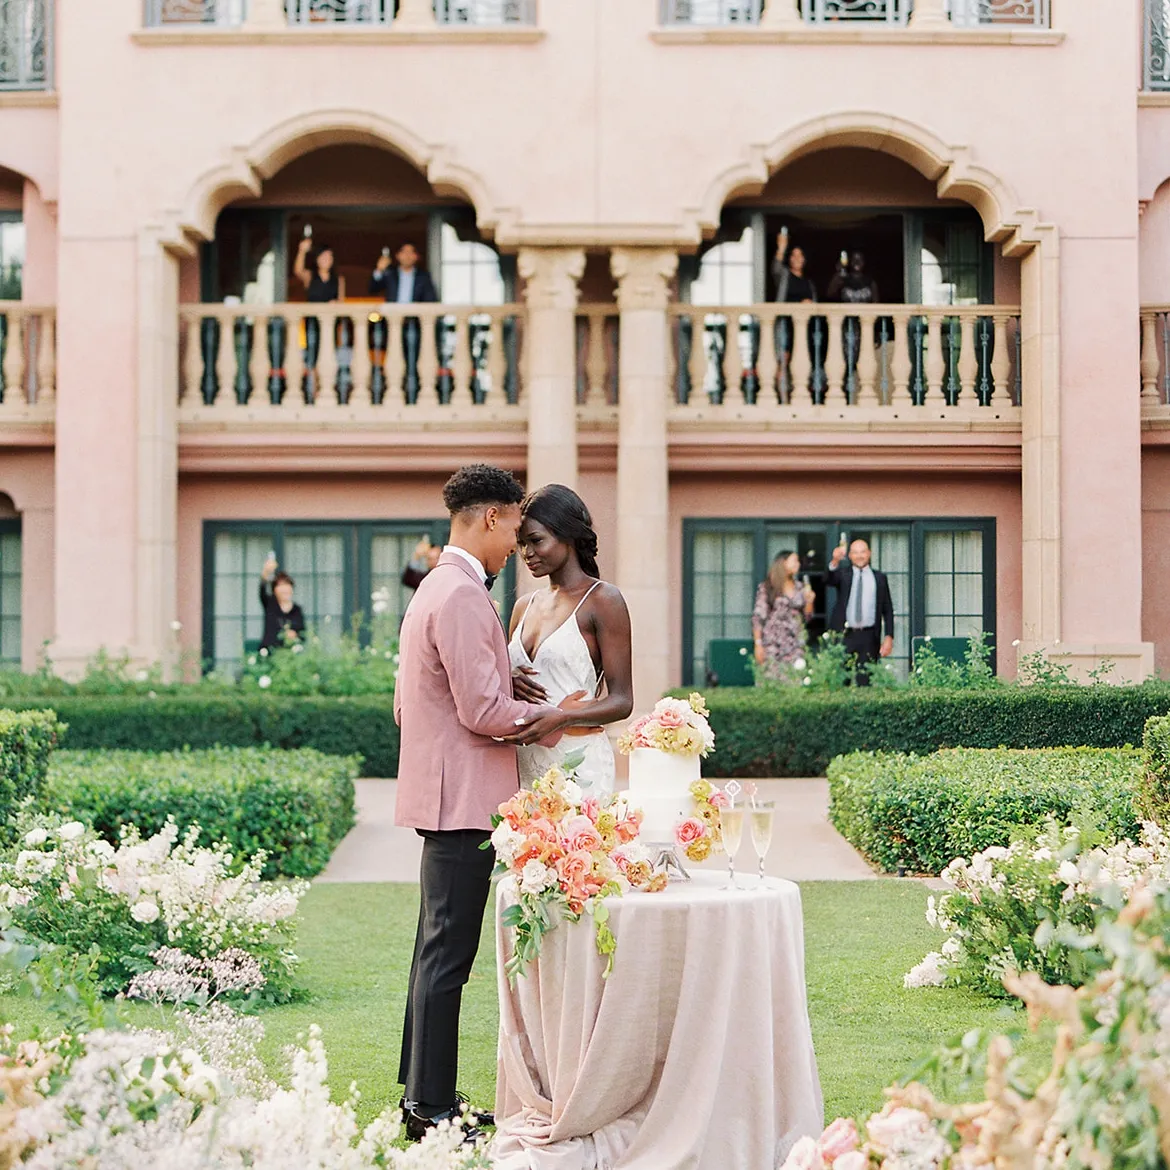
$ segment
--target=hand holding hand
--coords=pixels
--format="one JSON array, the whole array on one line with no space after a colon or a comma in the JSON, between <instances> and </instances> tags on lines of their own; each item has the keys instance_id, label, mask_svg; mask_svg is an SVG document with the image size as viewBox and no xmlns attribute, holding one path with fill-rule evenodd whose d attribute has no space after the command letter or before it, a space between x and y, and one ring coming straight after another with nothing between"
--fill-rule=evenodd
<instances>
[{"instance_id":1,"label":"hand holding hand","mask_svg":"<svg viewBox=\"0 0 1170 1170\"><path fill-rule=\"evenodd\" d=\"M548 698L547 692L544 687L534 680L538 673L533 667L520 666L514 669L512 674L513 686L513 692L516 699L536 704L547 703Z\"/></svg>"},{"instance_id":2,"label":"hand holding hand","mask_svg":"<svg viewBox=\"0 0 1170 1170\"><path fill-rule=\"evenodd\" d=\"M894 642L892 636L886 636L882 641L879 652L881 658L885 658L890 656L893 650Z\"/></svg>"}]
</instances>

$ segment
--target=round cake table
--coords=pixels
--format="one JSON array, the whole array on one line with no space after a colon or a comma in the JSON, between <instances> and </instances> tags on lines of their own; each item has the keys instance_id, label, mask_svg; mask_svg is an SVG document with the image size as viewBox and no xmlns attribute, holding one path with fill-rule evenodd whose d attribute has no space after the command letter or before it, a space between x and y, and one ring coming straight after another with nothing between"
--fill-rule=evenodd
<instances>
[{"instance_id":1,"label":"round cake table","mask_svg":"<svg viewBox=\"0 0 1170 1170\"><path fill-rule=\"evenodd\" d=\"M807 1013L801 902L797 885L776 879L739 878L742 890L725 890L726 876L707 872L655 894L635 893L608 901L617 947L614 969L606 980L590 917L547 933L541 957L512 986L502 968L513 947L512 933L499 920L509 901L508 887L501 887L496 910L500 1034L493 1166L504 1170L774 1170L800 1136L820 1134L824 1111Z\"/></svg>"}]
</instances>

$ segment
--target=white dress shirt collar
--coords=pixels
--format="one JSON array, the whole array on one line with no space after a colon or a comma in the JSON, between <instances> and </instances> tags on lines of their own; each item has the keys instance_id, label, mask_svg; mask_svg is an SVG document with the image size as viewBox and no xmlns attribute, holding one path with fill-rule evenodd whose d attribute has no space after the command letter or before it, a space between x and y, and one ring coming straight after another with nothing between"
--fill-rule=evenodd
<instances>
[{"instance_id":1,"label":"white dress shirt collar","mask_svg":"<svg viewBox=\"0 0 1170 1170\"><path fill-rule=\"evenodd\" d=\"M481 562L475 556L459 546L449 544L444 547L443 552L456 554L465 560L475 571L481 581L486 583L487 578L487 574L485 569Z\"/></svg>"}]
</instances>

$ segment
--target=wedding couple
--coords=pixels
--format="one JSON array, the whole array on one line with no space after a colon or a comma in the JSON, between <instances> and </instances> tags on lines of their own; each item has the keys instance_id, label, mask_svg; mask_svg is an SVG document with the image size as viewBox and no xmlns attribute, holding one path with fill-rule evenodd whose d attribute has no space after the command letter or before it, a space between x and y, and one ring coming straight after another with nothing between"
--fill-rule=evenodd
<instances>
[{"instance_id":1,"label":"wedding couple","mask_svg":"<svg viewBox=\"0 0 1170 1170\"><path fill-rule=\"evenodd\" d=\"M596 795L614 788L614 757L603 726L629 717L633 703L629 615L619 589L600 581L596 562L597 540L586 504L569 488L551 484L527 496L511 473L479 463L460 469L444 486L444 501L452 519L450 542L418 588L403 617L394 710L401 734L396 823L416 830L423 839L420 879L421 904L406 1005L400 1069L407 1134L416 1141L445 1118L463 1125L468 1142L478 1140L483 1131L460 1118L465 1099L456 1091L460 1000L478 948L495 855L485 845L497 807L571 751L585 750L578 782ZM520 599L514 610L509 642L486 588L518 546L532 575L549 585ZM490 1124L495 1118L481 1111L478 1118Z\"/></svg>"}]
</instances>

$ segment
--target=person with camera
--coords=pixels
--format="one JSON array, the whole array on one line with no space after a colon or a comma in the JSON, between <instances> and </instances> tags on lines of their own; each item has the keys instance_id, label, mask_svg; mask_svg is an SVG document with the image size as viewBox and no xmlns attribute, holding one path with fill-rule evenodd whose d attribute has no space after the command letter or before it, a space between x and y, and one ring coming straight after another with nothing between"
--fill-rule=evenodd
<instances>
[{"instance_id":1,"label":"person with camera","mask_svg":"<svg viewBox=\"0 0 1170 1170\"><path fill-rule=\"evenodd\" d=\"M306 225L304 236L299 246L294 265L294 274L306 289L306 299L311 303L330 303L345 299L344 278L335 272L335 256L331 245L322 245L317 252L311 269L307 262L313 243L311 226ZM320 322L317 317L306 317L304 321L305 335L305 378L304 391L307 402L315 401L317 389L317 369L321 339ZM352 323L339 318L335 325L334 342L340 366L346 366L344 351L352 353Z\"/></svg>"},{"instance_id":2,"label":"person with camera","mask_svg":"<svg viewBox=\"0 0 1170 1170\"><path fill-rule=\"evenodd\" d=\"M369 284L369 295L381 297L384 304L436 303L438 299L437 291L429 273L418 265L419 253L411 242L403 242L395 255L397 266L392 268L389 248L384 248L377 262ZM418 317L405 317L402 321L402 347L405 366L403 389L408 403L415 403L421 385L418 369L421 341L421 325ZM440 320L436 320L436 349L441 352L439 342L442 325Z\"/></svg>"},{"instance_id":3,"label":"person with camera","mask_svg":"<svg viewBox=\"0 0 1170 1170\"><path fill-rule=\"evenodd\" d=\"M427 574L435 568L442 551L440 546L431 544L429 537L423 537L415 547L410 561L403 571L401 578L403 586L412 590L417 589Z\"/></svg>"},{"instance_id":4,"label":"person with camera","mask_svg":"<svg viewBox=\"0 0 1170 1170\"><path fill-rule=\"evenodd\" d=\"M262 650L270 651L300 640L305 631L305 619L301 607L294 602L294 582L289 574L279 571L275 557L270 554L262 570L259 591L260 600L264 610L264 629L261 645Z\"/></svg>"}]
</instances>

